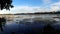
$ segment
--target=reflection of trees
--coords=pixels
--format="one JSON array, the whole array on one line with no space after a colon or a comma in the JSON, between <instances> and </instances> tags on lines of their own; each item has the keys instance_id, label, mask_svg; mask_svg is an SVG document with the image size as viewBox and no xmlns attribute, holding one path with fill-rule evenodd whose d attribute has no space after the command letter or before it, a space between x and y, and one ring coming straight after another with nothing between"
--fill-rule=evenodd
<instances>
[{"instance_id":1,"label":"reflection of trees","mask_svg":"<svg viewBox=\"0 0 60 34\"><path fill-rule=\"evenodd\" d=\"M5 26L6 20L5 18L0 18L0 28L2 32L3 30L3 26Z\"/></svg>"},{"instance_id":2,"label":"reflection of trees","mask_svg":"<svg viewBox=\"0 0 60 34\"><path fill-rule=\"evenodd\" d=\"M5 16L4 18L3 16L2 21L3 26L5 26L6 22Z\"/></svg>"},{"instance_id":3,"label":"reflection of trees","mask_svg":"<svg viewBox=\"0 0 60 34\"><path fill-rule=\"evenodd\" d=\"M3 31L2 24L2 22L0 22L0 27L1 31Z\"/></svg>"}]
</instances>

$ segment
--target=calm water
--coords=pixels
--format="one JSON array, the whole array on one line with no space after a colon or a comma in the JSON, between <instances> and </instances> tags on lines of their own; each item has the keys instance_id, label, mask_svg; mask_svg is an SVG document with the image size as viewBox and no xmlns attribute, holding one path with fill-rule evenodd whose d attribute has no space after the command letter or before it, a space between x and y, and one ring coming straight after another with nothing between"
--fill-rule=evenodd
<instances>
[{"instance_id":1,"label":"calm water","mask_svg":"<svg viewBox=\"0 0 60 34\"><path fill-rule=\"evenodd\" d=\"M5 26L2 26L2 28L3 30L2 31L0 26L0 34L12 34L12 33L15 33L15 34L20 34L20 33L31 32L32 30L35 31L36 29L43 29L44 26L46 26L46 23L43 23L43 22L35 22L34 20L32 20L34 18L30 16L28 17L26 16L26 17L23 16L22 18L22 15L19 18L13 18L13 20L10 21L8 21L5 23ZM55 22L57 23L51 24L52 27L56 28L56 29L60 29L60 21ZM23 19L26 19L26 20L23 21ZM28 20L26 18L29 18ZM31 20L30 18L32 18ZM26 21L28 21L27 23ZM34 17L35 17L35 16ZM30 20L29 19L30 19Z\"/></svg>"}]
</instances>

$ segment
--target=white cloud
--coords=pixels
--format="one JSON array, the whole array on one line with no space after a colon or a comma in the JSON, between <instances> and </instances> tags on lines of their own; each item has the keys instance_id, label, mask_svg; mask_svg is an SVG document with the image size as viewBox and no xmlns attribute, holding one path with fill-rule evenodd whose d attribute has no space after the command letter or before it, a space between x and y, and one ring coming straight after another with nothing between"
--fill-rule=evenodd
<instances>
[{"instance_id":1,"label":"white cloud","mask_svg":"<svg viewBox=\"0 0 60 34\"><path fill-rule=\"evenodd\" d=\"M50 7L51 11L56 11L60 10L60 1L52 4L51 5Z\"/></svg>"},{"instance_id":2,"label":"white cloud","mask_svg":"<svg viewBox=\"0 0 60 34\"><path fill-rule=\"evenodd\" d=\"M52 2L52 0L42 0L44 4L48 4Z\"/></svg>"},{"instance_id":3,"label":"white cloud","mask_svg":"<svg viewBox=\"0 0 60 34\"><path fill-rule=\"evenodd\" d=\"M60 10L60 6L52 6L51 9L51 11L56 11Z\"/></svg>"},{"instance_id":4,"label":"white cloud","mask_svg":"<svg viewBox=\"0 0 60 34\"><path fill-rule=\"evenodd\" d=\"M47 11L47 9L40 7L36 7L24 6L17 6L13 8L9 11L3 10L0 12L0 14L11 13L30 13L39 12L43 12Z\"/></svg>"}]
</instances>

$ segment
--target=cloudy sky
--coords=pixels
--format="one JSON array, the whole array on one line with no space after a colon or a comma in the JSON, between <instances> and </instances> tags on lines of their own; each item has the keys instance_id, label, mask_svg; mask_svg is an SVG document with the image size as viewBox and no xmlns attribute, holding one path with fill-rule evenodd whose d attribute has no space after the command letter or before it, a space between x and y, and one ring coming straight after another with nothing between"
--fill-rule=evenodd
<instances>
[{"instance_id":1,"label":"cloudy sky","mask_svg":"<svg viewBox=\"0 0 60 34\"><path fill-rule=\"evenodd\" d=\"M60 10L60 0L13 0L13 3L12 4L14 5L14 9L13 7L10 11L3 9L5 10L0 10L0 14L13 13L28 13L41 12L47 12L56 11Z\"/></svg>"}]
</instances>

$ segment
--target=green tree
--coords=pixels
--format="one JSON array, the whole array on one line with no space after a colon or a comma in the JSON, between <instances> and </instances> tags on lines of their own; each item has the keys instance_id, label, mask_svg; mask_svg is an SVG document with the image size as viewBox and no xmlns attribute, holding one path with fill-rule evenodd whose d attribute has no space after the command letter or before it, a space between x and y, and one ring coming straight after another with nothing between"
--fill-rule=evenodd
<instances>
[{"instance_id":1,"label":"green tree","mask_svg":"<svg viewBox=\"0 0 60 34\"><path fill-rule=\"evenodd\" d=\"M12 0L0 0L0 9L3 10L4 9L9 10L11 10L9 9L14 7L12 4Z\"/></svg>"}]
</instances>

